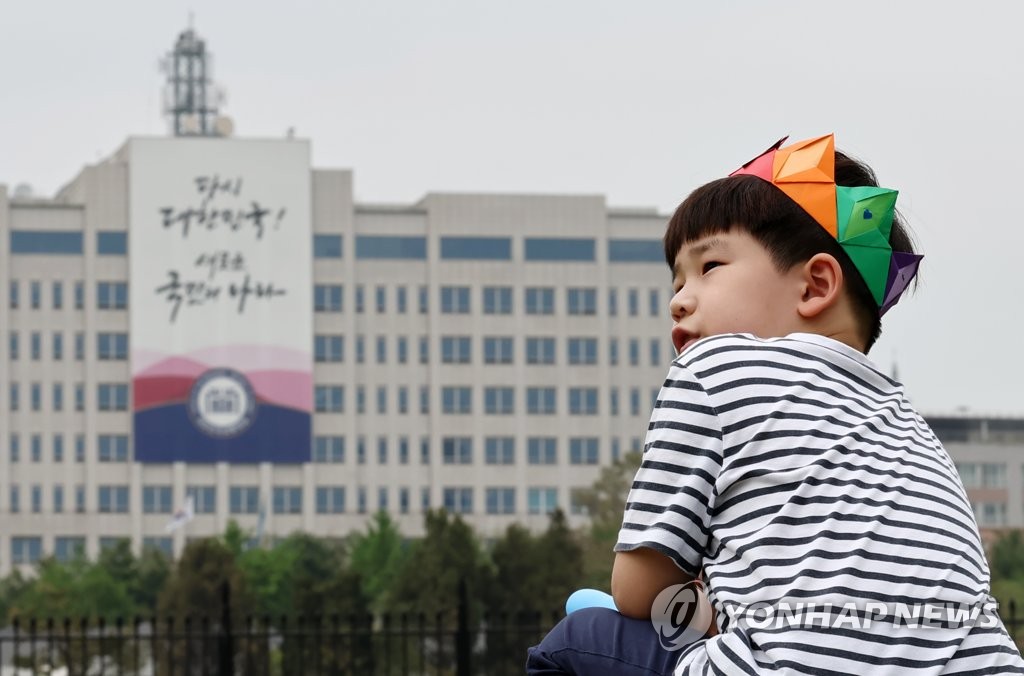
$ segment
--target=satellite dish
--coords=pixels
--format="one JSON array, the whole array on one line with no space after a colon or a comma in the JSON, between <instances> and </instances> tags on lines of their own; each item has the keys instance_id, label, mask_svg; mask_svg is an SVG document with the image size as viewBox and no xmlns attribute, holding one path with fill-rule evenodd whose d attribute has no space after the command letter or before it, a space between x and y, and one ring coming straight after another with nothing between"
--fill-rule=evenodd
<instances>
[{"instance_id":1,"label":"satellite dish","mask_svg":"<svg viewBox=\"0 0 1024 676\"><path fill-rule=\"evenodd\" d=\"M215 120L214 127L218 136L225 137L231 137L234 131L234 124L232 118L225 116L218 116Z\"/></svg>"}]
</instances>

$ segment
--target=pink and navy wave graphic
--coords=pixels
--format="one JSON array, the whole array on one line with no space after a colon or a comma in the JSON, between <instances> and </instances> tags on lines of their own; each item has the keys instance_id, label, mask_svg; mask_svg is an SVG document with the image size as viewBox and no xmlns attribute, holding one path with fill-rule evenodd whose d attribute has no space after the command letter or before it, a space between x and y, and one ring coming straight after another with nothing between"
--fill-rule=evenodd
<instances>
[{"instance_id":1,"label":"pink and navy wave graphic","mask_svg":"<svg viewBox=\"0 0 1024 676\"><path fill-rule=\"evenodd\" d=\"M139 462L222 462L254 463L261 462L298 463L309 461L311 445L312 378L310 354L299 351L269 346L241 345L202 349L183 355L169 355L143 350L133 350L133 394L135 457ZM218 438L209 435L196 426L189 415L189 401L193 386L204 373L215 368L230 368L244 375L253 389L256 399L255 417L250 427L233 438Z\"/></svg>"}]
</instances>

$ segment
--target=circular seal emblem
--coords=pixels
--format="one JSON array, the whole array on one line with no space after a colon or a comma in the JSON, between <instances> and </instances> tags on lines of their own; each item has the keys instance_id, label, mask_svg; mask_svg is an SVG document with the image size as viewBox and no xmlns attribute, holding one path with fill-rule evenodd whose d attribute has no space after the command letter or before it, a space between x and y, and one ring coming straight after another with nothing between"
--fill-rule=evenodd
<instances>
[{"instance_id":1,"label":"circular seal emblem","mask_svg":"<svg viewBox=\"0 0 1024 676\"><path fill-rule=\"evenodd\" d=\"M651 621L658 634L660 644L666 651L674 651L682 649L705 635L711 626L713 614L704 583L700 580L694 580L684 584L673 585L663 590L657 595L651 610Z\"/></svg>"},{"instance_id":2,"label":"circular seal emblem","mask_svg":"<svg viewBox=\"0 0 1024 676\"><path fill-rule=\"evenodd\" d=\"M204 432L212 436L223 438L237 436L248 429L256 418L256 398L251 384L240 372L227 368L210 369L202 374L192 387L188 407L189 415L194 424Z\"/></svg>"}]
</instances>

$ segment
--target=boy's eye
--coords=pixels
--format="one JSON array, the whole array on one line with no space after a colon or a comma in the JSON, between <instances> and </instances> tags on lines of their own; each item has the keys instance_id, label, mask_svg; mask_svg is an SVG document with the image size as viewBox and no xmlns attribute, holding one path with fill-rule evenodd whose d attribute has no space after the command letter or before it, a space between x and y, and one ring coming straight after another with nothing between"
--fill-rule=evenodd
<instances>
[{"instance_id":1,"label":"boy's eye","mask_svg":"<svg viewBox=\"0 0 1024 676\"><path fill-rule=\"evenodd\" d=\"M716 267L722 264L717 261L709 261L705 262L702 268L702 274L705 274Z\"/></svg>"}]
</instances>

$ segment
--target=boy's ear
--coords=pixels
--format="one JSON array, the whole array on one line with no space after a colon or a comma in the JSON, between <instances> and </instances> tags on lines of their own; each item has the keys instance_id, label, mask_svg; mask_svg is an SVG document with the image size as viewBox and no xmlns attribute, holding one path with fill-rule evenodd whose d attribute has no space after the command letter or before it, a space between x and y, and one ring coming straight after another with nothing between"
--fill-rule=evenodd
<instances>
[{"instance_id":1,"label":"boy's ear","mask_svg":"<svg viewBox=\"0 0 1024 676\"><path fill-rule=\"evenodd\" d=\"M834 256L824 253L817 253L801 267L802 294L797 309L802 318L809 319L816 317L840 301L844 283L844 277L842 267Z\"/></svg>"}]
</instances>

